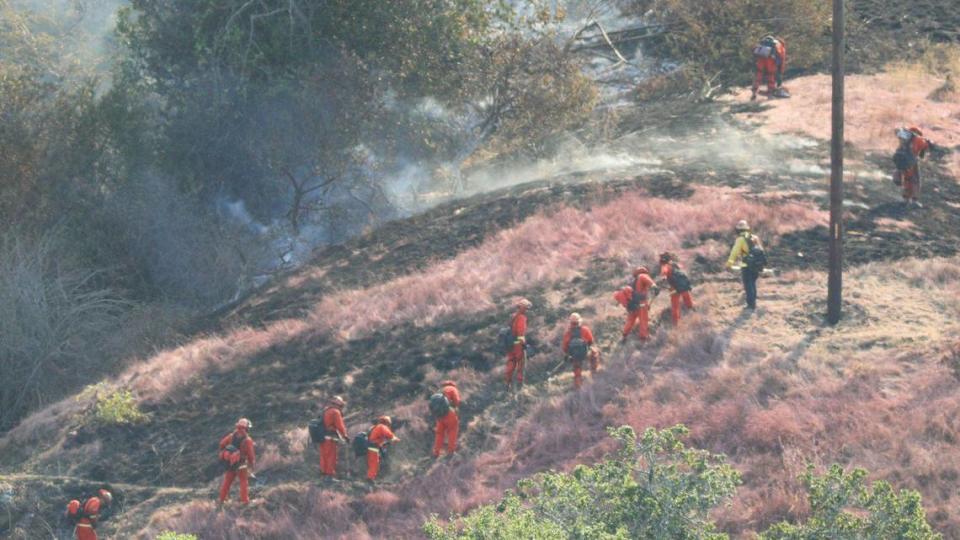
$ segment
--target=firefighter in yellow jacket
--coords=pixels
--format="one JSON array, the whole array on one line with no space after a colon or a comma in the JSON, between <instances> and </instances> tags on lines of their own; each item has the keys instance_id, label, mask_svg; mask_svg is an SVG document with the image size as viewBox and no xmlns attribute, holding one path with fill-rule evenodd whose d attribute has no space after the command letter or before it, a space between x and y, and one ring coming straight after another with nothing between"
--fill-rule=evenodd
<instances>
[{"instance_id":1,"label":"firefighter in yellow jacket","mask_svg":"<svg viewBox=\"0 0 960 540\"><path fill-rule=\"evenodd\" d=\"M751 232L749 224L744 220L740 220L735 227L737 236L726 265L729 270L739 266L745 294L747 309L756 309L757 293L757 281L764 269L766 262L766 255L759 238Z\"/></svg>"}]
</instances>

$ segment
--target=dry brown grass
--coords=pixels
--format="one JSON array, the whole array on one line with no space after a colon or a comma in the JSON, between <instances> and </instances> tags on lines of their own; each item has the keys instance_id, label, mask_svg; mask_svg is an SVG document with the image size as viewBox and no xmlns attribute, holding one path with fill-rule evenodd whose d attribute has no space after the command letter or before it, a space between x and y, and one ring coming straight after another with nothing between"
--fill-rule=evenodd
<instances>
[{"instance_id":1,"label":"dry brown grass","mask_svg":"<svg viewBox=\"0 0 960 540\"><path fill-rule=\"evenodd\" d=\"M952 80L960 82L960 52L956 49L950 49L939 69L932 69L923 63L897 64L889 66L886 72L874 75L851 75L846 78L846 116L845 139L863 150L891 154L897 145L892 131L899 126L917 125L935 142L946 147L960 146L960 94L949 92L936 101L930 97L944 86L947 74L955 73ZM824 140L830 139L830 121L831 83L829 75L814 75L787 81L786 85L792 94L792 98L768 101L770 108L759 113L752 113L747 116L764 124L763 129L773 133L799 132ZM955 152L947 158L947 165L955 176L960 177L960 153ZM743 90L730 99L745 104L749 99L749 90Z\"/></svg>"},{"instance_id":2,"label":"dry brown grass","mask_svg":"<svg viewBox=\"0 0 960 540\"><path fill-rule=\"evenodd\" d=\"M727 454L746 480L731 508L719 511L717 517L727 531L746 537L772 522L802 516L807 510L797 478L809 462L821 466L834 462L869 468L875 477L922 491L936 527L945 531L960 531L953 486L960 458L960 402L948 370L930 351L960 335L960 259L904 261L895 268L878 264L852 270L847 276L848 316L838 328L823 327L816 306L805 303L821 295L824 276L800 272L761 281L761 312L745 318L739 308L739 288L716 277L698 289L699 310L685 319L682 327L656 335L657 348L627 349L611 355L601 374L590 378L580 393L570 393L566 375L522 393L523 411L507 410L510 429L489 433L482 449L471 448L456 462L424 472L408 468L397 486L337 504L339 508L361 509L347 518L316 526L328 537L349 537L361 523L363 534L414 537L422 520L431 513L461 512L496 498L519 479L547 468L568 469L578 463L594 461L612 448L603 427L627 422L637 428L687 423L696 445ZM296 536L303 532L293 524L313 523L311 505L294 501L280 520L257 515L244 525L249 530ZM227 537L215 514L191 519L155 519L155 526L201 531L211 538ZM461 372L468 400L483 396L500 376ZM422 414L422 400L397 407L405 416ZM408 442L430 436L426 425L412 426ZM403 461L417 460L417 449L403 448L396 456ZM472 422L467 433L504 416L494 416ZM617 313L600 305L596 317L602 319ZM556 327L539 330L540 336L556 334ZM436 486L444 486L443 497L437 497Z\"/></svg>"},{"instance_id":3,"label":"dry brown grass","mask_svg":"<svg viewBox=\"0 0 960 540\"><path fill-rule=\"evenodd\" d=\"M415 537L427 515L461 512L498 498L519 479L547 468L565 469L598 459L612 448L604 427L628 423L638 428L686 423L696 445L727 454L747 480L730 510L718 517L728 531L746 536L775 520L800 516L805 510L795 478L807 461L865 466L898 486L920 489L939 530L960 531L954 485L960 453L960 402L948 367L941 363L943 343L955 342L960 332L960 259L932 259L860 266L846 273L848 316L836 329L823 326L821 312L825 275L796 270L761 282L760 310L754 315L743 314L736 276L697 276L697 311L686 316L680 328L659 330L647 348L626 347L607 356L604 369L573 394L567 373L526 388L518 397L503 399L499 369L485 374L466 368L445 372L433 366L425 370L423 384L431 387L444 378L457 379L468 403L485 403L464 430L468 443L457 461L430 468L422 464L430 434L423 395L388 403L350 404L414 420L404 428L388 490L360 495L317 489L306 480L277 486L261 494L261 502L241 514L216 514L205 500L159 510L143 537L164 528L199 533L204 538L316 538ZM685 202L631 197L587 210L565 208L539 214L452 260L365 291L351 291L335 296L326 313L348 334L367 332L401 320L393 308L403 303L402 315L429 325L431 314L474 313L462 298L486 300L510 290L494 277L550 284L588 272L598 257L628 260L650 256L652 238L671 229L670 243L730 229L726 212L754 214L771 241L780 233L822 221L822 214L803 205L750 201L731 190L704 190ZM243 367L246 359L267 347L339 327L287 320L262 329L239 329L162 353L120 379L151 399L211 370ZM283 427L274 438L261 438L261 466L278 478L302 478L315 473L316 452L300 428ZM619 325L622 313L609 297L613 278L596 293L570 302L563 294L544 294L550 310L571 307L589 314L594 328ZM530 363L531 372L541 374L553 364L562 321L532 328L547 352ZM58 416L50 411L34 418L33 430L53 438ZM446 297L437 290L460 285L464 268L481 276L468 283L467 296ZM723 256L726 246L713 240L685 252L715 259ZM517 251L535 254L556 251L545 260L507 261Z\"/></svg>"}]
</instances>

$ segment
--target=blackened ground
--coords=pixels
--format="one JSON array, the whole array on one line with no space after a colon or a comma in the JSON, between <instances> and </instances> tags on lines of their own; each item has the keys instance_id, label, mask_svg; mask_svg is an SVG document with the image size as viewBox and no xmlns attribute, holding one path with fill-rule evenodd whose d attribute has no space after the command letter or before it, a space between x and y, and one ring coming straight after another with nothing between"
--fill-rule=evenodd
<instances>
[{"instance_id":1,"label":"blackened ground","mask_svg":"<svg viewBox=\"0 0 960 540\"><path fill-rule=\"evenodd\" d=\"M909 40L924 37L937 42L960 42L960 10L955 0L913 0L906 2L883 0L857 0L851 3L855 15L875 29L881 29L898 34L900 40Z\"/></svg>"},{"instance_id":2,"label":"blackened ground","mask_svg":"<svg viewBox=\"0 0 960 540\"><path fill-rule=\"evenodd\" d=\"M362 288L417 272L436 262L453 258L497 232L512 227L533 214L550 206L564 204L581 207L605 202L628 190L636 188L639 181L626 179L598 182L584 182L582 178L559 178L554 180L525 185L521 187L477 196L442 205L423 214L390 223L371 233L319 252L310 263L277 280L277 284L254 294L225 317L211 322L211 329L224 323L262 324L275 320L301 316L322 297L336 290ZM295 286L288 286L289 280L299 280Z\"/></svg>"}]
</instances>

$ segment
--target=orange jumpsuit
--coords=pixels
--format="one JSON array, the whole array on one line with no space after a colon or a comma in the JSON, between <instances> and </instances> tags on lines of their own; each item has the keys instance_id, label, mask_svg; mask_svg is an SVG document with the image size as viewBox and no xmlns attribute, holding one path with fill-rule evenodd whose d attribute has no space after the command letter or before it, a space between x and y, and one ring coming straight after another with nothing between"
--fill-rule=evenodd
<instances>
[{"instance_id":1,"label":"orange jumpsuit","mask_svg":"<svg viewBox=\"0 0 960 540\"><path fill-rule=\"evenodd\" d=\"M671 286L671 317L675 326L680 322L681 308L681 300L685 308L690 309L694 307L690 291L678 292ZM672 267L670 263L661 264L660 274L670 282L672 271Z\"/></svg>"},{"instance_id":2,"label":"orange jumpsuit","mask_svg":"<svg viewBox=\"0 0 960 540\"><path fill-rule=\"evenodd\" d=\"M327 435L324 441L319 444L320 456L320 467L322 475L330 476L334 476L337 463L338 453L337 437L331 435ZM338 407L330 406L324 412L323 417L323 421L325 429L328 433L334 432L339 435L339 439L347 439L347 434L341 411Z\"/></svg>"},{"instance_id":3,"label":"orange jumpsuit","mask_svg":"<svg viewBox=\"0 0 960 540\"><path fill-rule=\"evenodd\" d=\"M635 325L639 322L638 331L639 338L644 341L649 339L649 300L643 302L637 310L633 312L628 312L626 323L623 329L622 335L625 339L629 334ZM647 274L639 274L634 283L633 290L633 294L640 294L645 295L649 294L650 289L656 285L653 279Z\"/></svg>"},{"instance_id":4,"label":"orange jumpsuit","mask_svg":"<svg viewBox=\"0 0 960 540\"><path fill-rule=\"evenodd\" d=\"M220 442L219 447L221 451L229 445L233 443L235 436L243 435L243 439L239 441L239 449L242 456L241 464L238 470L226 470L219 494L219 500L222 504L228 497L231 486L235 478L239 478L240 490L240 501L245 504L249 502L249 472L254 468L255 460L254 442L249 435L238 430L225 436Z\"/></svg>"},{"instance_id":5,"label":"orange jumpsuit","mask_svg":"<svg viewBox=\"0 0 960 540\"><path fill-rule=\"evenodd\" d=\"M447 451L448 455L452 455L456 450L459 428L459 422L458 409L461 403L461 400L458 389L454 386L447 385L443 387L442 392L449 402L451 406L451 410L443 417L437 420L435 426L435 440L433 450L433 457L439 457L441 451L445 437L447 441Z\"/></svg>"},{"instance_id":6,"label":"orange jumpsuit","mask_svg":"<svg viewBox=\"0 0 960 540\"><path fill-rule=\"evenodd\" d=\"M378 424L373 427L368 436L368 441L370 445L367 452L367 478L372 481L376 479L379 473L381 458L380 454L386 444L395 439L395 436L389 427L383 424Z\"/></svg>"},{"instance_id":7,"label":"orange jumpsuit","mask_svg":"<svg viewBox=\"0 0 960 540\"><path fill-rule=\"evenodd\" d=\"M776 55L768 58L756 58L756 75L752 89L755 95L762 82L766 79L768 95L772 97L774 91L782 82L782 74L785 68L786 60L786 50L784 42L778 38L776 48Z\"/></svg>"},{"instance_id":8,"label":"orange jumpsuit","mask_svg":"<svg viewBox=\"0 0 960 540\"><path fill-rule=\"evenodd\" d=\"M901 175L902 185L902 196L905 201L916 200L920 194L920 182L919 159L924 156L930 147L929 141L923 137L915 134L910 143L910 148L912 153L918 160L917 164L910 168L904 171L897 171Z\"/></svg>"},{"instance_id":9,"label":"orange jumpsuit","mask_svg":"<svg viewBox=\"0 0 960 540\"><path fill-rule=\"evenodd\" d=\"M90 498L84 503L83 510L84 517L80 519L75 527L74 533L76 540L97 540L98 537L94 528L97 522L102 504L100 498L95 496ZM68 507L68 511L74 511L79 510L79 501L72 501ZM70 508L72 504L75 508Z\"/></svg>"},{"instance_id":10,"label":"orange jumpsuit","mask_svg":"<svg viewBox=\"0 0 960 540\"><path fill-rule=\"evenodd\" d=\"M524 311L518 311L513 317L511 325L512 332L515 339L513 347L508 353L506 367L505 381L508 386L511 384L515 371L517 375L516 379L519 384L523 385L525 354L525 335L527 327L527 318Z\"/></svg>"},{"instance_id":11,"label":"orange jumpsuit","mask_svg":"<svg viewBox=\"0 0 960 540\"><path fill-rule=\"evenodd\" d=\"M575 329L579 327L581 339L591 348L594 343L594 338L590 329L586 326L582 324L576 327L571 325L566 331L563 338L562 347L564 354L568 354L570 342L572 338ZM574 385L576 388L580 388L582 384L582 364L580 360L573 359ZM597 369L598 356L591 351L587 353L591 363L591 372L595 373Z\"/></svg>"}]
</instances>

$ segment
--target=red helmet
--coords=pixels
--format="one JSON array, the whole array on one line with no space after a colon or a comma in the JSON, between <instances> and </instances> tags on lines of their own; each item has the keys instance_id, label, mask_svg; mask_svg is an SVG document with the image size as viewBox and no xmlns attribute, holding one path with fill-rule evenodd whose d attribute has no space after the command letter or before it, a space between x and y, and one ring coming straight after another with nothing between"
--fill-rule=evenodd
<instances>
[{"instance_id":1,"label":"red helmet","mask_svg":"<svg viewBox=\"0 0 960 540\"><path fill-rule=\"evenodd\" d=\"M106 506L110 506L112 504L113 496L108 490L104 489L99 489L97 496Z\"/></svg>"},{"instance_id":2,"label":"red helmet","mask_svg":"<svg viewBox=\"0 0 960 540\"><path fill-rule=\"evenodd\" d=\"M916 126L912 126L908 128L908 132L909 131L919 136L923 136L923 132L922 131L919 127Z\"/></svg>"},{"instance_id":3,"label":"red helmet","mask_svg":"<svg viewBox=\"0 0 960 540\"><path fill-rule=\"evenodd\" d=\"M446 380L441 383L441 387L448 387L446 386L456 387L456 383L454 381L450 380Z\"/></svg>"},{"instance_id":4,"label":"red helmet","mask_svg":"<svg viewBox=\"0 0 960 540\"><path fill-rule=\"evenodd\" d=\"M384 415L377 418L377 423L380 424L386 425L387 427L391 427L392 425L392 420L390 416Z\"/></svg>"},{"instance_id":5,"label":"red helmet","mask_svg":"<svg viewBox=\"0 0 960 540\"><path fill-rule=\"evenodd\" d=\"M624 286L620 291L624 294L629 295L633 293L633 288L629 286Z\"/></svg>"},{"instance_id":6,"label":"red helmet","mask_svg":"<svg viewBox=\"0 0 960 540\"><path fill-rule=\"evenodd\" d=\"M247 431L253 428L252 422L245 418L240 418L237 422L235 426L237 430Z\"/></svg>"},{"instance_id":7,"label":"red helmet","mask_svg":"<svg viewBox=\"0 0 960 540\"><path fill-rule=\"evenodd\" d=\"M637 266L633 271L633 276L636 277L642 274L649 274L649 271L647 267L643 266Z\"/></svg>"}]
</instances>

